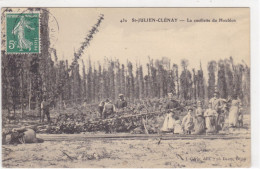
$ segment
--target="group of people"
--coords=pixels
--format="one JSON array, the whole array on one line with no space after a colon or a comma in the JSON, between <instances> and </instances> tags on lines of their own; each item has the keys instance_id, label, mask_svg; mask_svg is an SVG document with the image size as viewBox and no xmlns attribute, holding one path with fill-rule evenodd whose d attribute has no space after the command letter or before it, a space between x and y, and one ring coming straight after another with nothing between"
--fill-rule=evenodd
<instances>
[{"instance_id":1,"label":"group of people","mask_svg":"<svg viewBox=\"0 0 260 169\"><path fill-rule=\"evenodd\" d=\"M235 96L231 99L226 100L218 97L220 96L217 90L214 93L214 97L210 99L208 104L204 109L202 103L198 100L196 107L192 107L188 108L187 113L181 120L180 118L181 116L177 113L184 110L180 103L175 99L173 94L171 93L168 94L168 100L165 106L166 113L165 118L161 130L163 132L172 132L178 134L195 134L212 133L216 133L224 129L225 124L228 124L228 127L239 127L243 126L243 115L241 112L241 103L239 99ZM127 106L127 102L125 99L123 94L119 94L118 99L114 104L108 99L102 101L98 106L98 110L101 118L106 119L113 116L118 110L122 109ZM41 120L43 123L45 115L50 123L50 115L49 111L50 103L45 96L41 104L41 109L42 115Z\"/></svg>"},{"instance_id":2,"label":"group of people","mask_svg":"<svg viewBox=\"0 0 260 169\"><path fill-rule=\"evenodd\" d=\"M239 99L238 99L236 95L233 96L232 100L227 100L219 98L218 95L219 93L215 90L214 97L210 99L207 108L205 109L202 108L202 102L198 101L196 108L188 108L188 111L181 121L176 113L180 108L181 110L181 105L175 100L172 93L168 93L169 100L166 106L167 113L161 130L163 132L172 132L176 134L201 134L205 133L209 134L218 133L221 129L222 131L227 123L229 128L239 127L243 127L243 115L241 111L241 103ZM230 109L228 104L230 101Z\"/></svg>"},{"instance_id":3,"label":"group of people","mask_svg":"<svg viewBox=\"0 0 260 169\"><path fill-rule=\"evenodd\" d=\"M98 107L98 112L99 110L100 116L101 118L105 119L114 114L116 111L125 107L127 107L127 102L124 98L124 95L123 94L119 94L118 100L116 101L115 105L108 99L104 100L106 101L101 101L101 102Z\"/></svg>"}]
</instances>

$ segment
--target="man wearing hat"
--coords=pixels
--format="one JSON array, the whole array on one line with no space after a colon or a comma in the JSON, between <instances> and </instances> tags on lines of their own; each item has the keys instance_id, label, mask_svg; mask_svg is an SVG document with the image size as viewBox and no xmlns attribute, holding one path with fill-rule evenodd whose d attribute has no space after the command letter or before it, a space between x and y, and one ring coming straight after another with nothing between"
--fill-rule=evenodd
<instances>
[{"instance_id":1,"label":"man wearing hat","mask_svg":"<svg viewBox=\"0 0 260 169\"><path fill-rule=\"evenodd\" d=\"M209 102L212 106L212 110L213 109L217 111L221 108L222 108L222 106L218 95L219 95L218 91L216 90L215 90L213 98L210 99Z\"/></svg>"},{"instance_id":2,"label":"man wearing hat","mask_svg":"<svg viewBox=\"0 0 260 169\"><path fill-rule=\"evenodd\" d=\"M119 98L116 102L116 104L115 104L117 109L121 109L125 107L127 107L127 102L124 98L124 95L123 94L119 94Z\"/></svg>"}]
</instances>

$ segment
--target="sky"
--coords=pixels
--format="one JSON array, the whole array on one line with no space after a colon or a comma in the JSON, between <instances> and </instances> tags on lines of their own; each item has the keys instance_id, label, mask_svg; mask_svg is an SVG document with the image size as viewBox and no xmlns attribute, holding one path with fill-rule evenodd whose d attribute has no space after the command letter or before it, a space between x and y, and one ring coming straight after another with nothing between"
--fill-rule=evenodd
<instances>
[{"instance_id":1,"label":"sky","mask_svg":"<svg viewBox=\"0 0 260 169\"><path fill-rule=\"evenodd\" d=\"M93 63L104 63L104 57L115 59L119 59L120 62L125 64L128 60L134 63L139 63L145 65L148 61L148 56L152 59L160 59L163 57L167 57L171 59L171 63L176 63L180 65L181 60L185 59L189 60L189 68L199 68L201 61L203 69L207 69L207 63L212 60L216 60L228 58L232 56L237 64L243 61L250 66L250 13L249 8L50 8L50 28L52 28L51 35L51 46L57 50L57 55L60 60L67 59L70 63L73 59L74 51L78 50L92 26L96 23L99 15L104 13L104 19L99 27L99 31L94 36L89 47L86 48L81 58L86 64L89 57ZM142 18L172 18L177 19L177 22L144 22L140 23L132 22L133 17L134 19ZM186 22L187 19L192 20L208 19L212 21L213 18L219 20L219 18L236 20L236 22ZM121 24L122 18L128 21ZM186 20L182 22L179 20Z\"/></svg>"}]
</instances>

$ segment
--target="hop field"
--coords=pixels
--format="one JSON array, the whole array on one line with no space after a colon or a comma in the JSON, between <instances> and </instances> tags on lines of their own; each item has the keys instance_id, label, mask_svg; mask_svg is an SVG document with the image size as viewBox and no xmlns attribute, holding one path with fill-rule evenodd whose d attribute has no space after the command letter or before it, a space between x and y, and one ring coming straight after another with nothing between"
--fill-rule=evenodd
<instances>
[{"instance_id":1,"label":"hop field","mask_svg":"<svg viewBox=\"0 0 260 169\"><path fill-rule=\"evenodd\" d=\"M123 132L135 134L142 134L147 133L152 134L160 132L160 128L161 128L167 111L163 108L166 102L166 99L154 99L140 102L131 103L128 107L118 110L107 119L102 119L98 111L97 110L98 104L85 105L75 104L68 108L60 109L52 109L50 114L51 114L52 124L42 123L39 122L40 117L36 115L37 110L26 112L26 116L21 119L21 113L22 112L16 114L17 119L20 119L20 120L11 123L7 120L8 112L3 111L3 128L11 129L15 127L27 126L31 126L35 129L37 133L62 134L73 134L89 132L97 132L118 133ZM178 116L181 120L185 116L188 108L193 108L195 111L196 105L196 101L187 101L185 102L181 102L182 109L174 112L174 116ZM243 110L243 114L248 114L249 108L244 107ZM249 128L250 124L248 120L244 125L245 128ZM226 113L226 121L228 117Z\"/></svg>"},{"instance_id":2,"label":"hop field","mask_svg":"<svg viewBox=\"0 0 260 169\"><path fill-rule=\"evenodd\" d=\"M116 120L101 121L95 105L86 107L82 106L73 107L58 111L54 110L51 111L52 125L42 124L40 126L38 121L39 117L28 114L24 119L15 124L4 123L4 128L10 128L28 125L35 126L37 133L37 137L45 139L44 143L31 144L7 145L2 145L3 166L8 168L21 167L50 167L54 168L59 167L89 167L93 168L98 167L165 167L169 168L196 167L250 167L250 114L245 113L244 118L244 127L231 132L225 131L227 136L225 138L214 136L214 139L204 139L196 136L184 139L180 136L165 140L160 138L157 132L163 124L165 111L162 106L149 106L148 108L138 105L129 107L114 114L111 118ZM139 134L145 133L144 122L149 134L157 137L149 137L149 135L144 139L132 138L120 138L120 133ZM105 134L105 127L112 127L113 133ZM181 112L177 112L179 117L185 116L185 111ZM134 116L143 113L150 113L150 115L146 115L139 117ZM96 137L91 139L85 136L90 135ZM119 117L131 116L131 118L121 118ZM108 137L103 137L98 138L99 135L104 135Z\"/></svg>"}]
</instances>

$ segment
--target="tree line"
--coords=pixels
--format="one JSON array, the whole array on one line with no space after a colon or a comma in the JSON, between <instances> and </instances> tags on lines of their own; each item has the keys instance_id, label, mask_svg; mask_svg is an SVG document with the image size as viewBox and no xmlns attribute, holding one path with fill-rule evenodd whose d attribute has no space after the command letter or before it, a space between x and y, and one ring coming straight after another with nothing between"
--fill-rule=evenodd
<instances>
[{"instance_id":1,"label":"tree line","mask_svg":"<svg viewBox=\"0 0 260 169\"><path fill-rule=\"evenodd\" d=\"M4 49L1 50L2 58L2 109L15 110L22 109L22 113L25 108L32 109L39 108L40 104L44 97L50 98L55 104L70 100L75 103L84 101L88 103L96 103L107 98L114 100L117 99L119 93L123 93L130 102L138 99L155 98L164 98L169 92L173 92L179 100L207 100L212 97L216 88L218 89L221 98L227 98L235 94L248 106L250 103L250 67L244 63L238 64L234 64L232 57L222 60L208 62L206 73L203 71L201 65L199 69L189 68L189 60L182 60L180 64L172 64L169 58L165 57L156 60L150 59L146 65L136 64L129 61L125 64L119 62L119 60L105 58L104 64L93 65L90 58L87 64L80 60L81 56L96 32L104 17L101 15L86 37L80 48L75 52L73 62L69 65L68 60L59 60L55 49L51 48L48 29L42 29L48 27L49 14L47 10L35 9L33 8L29 10L41 10L41 33L40 33L42 44L40 54L6 54ZM2 44L5 44L5 36L3 32L2 37ZM79 66L81 61L82 68ZM207 74L208 79L204 78ZM2 21L6 20L2 17Z\"/></svg>"},{"instance_id":2,"label":"tree line","mask_svg":"<svg viewBox=\"0 0 260 169\"><path fill-rule=\"evenodd\" d=\"M207 68L208 80L205 80L205 72L201 68L197 70L194 69L188 70L188 60L182 60L180 66L176 64L170 64L170 60L165 57L159 60L154 60L150 59L146 66L146 73L144 73L144 65L136 64L135 66L132 62L128 61L126 65L121 63L117 60L106 59L105 65L98 64L97 66L93 66L90 59L87 68L82 59L82 70L77 61L70 73L66 70L70 69L67 61L53 61L49 56L44 62L44 67L42 64L42 60L36 55L30 58L29 57L13 55L6 55L2 51L2 92L3 108L10 108L14 109L22 105L26 107L31 107L31 102L40 102L44 96L51 98L57 93L57 90L62 90L59 96L55 98L55 102L80 99L89 103L98 102L107 98L114 100L117 99L118 94L122 93L129 100L152 98L165 98L169 92L173 92L179 100L203 100L211 98L216 88L218 89L221 98L227 98L235 94L248 105L250 102L250 68L245 64L234 64L232 57L224 60L214 61L210 61Z\"/></svg>"}]
</instances>

